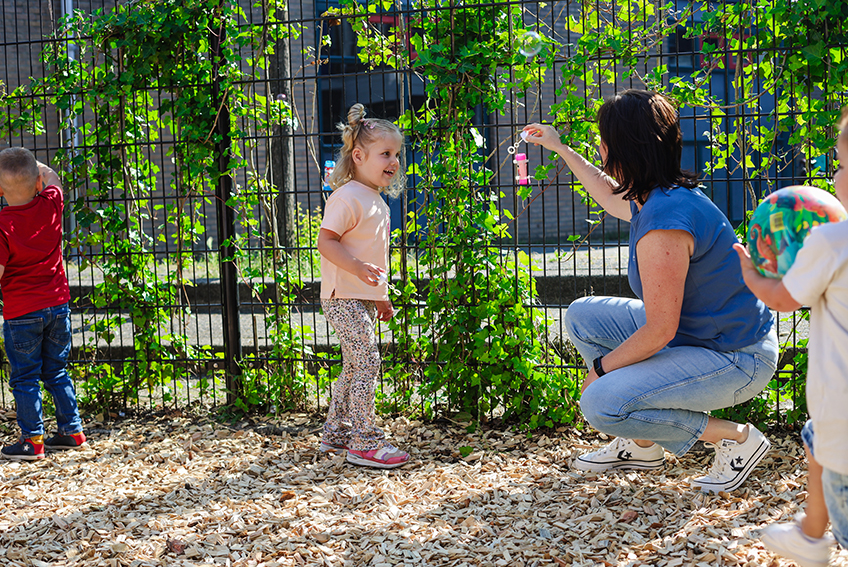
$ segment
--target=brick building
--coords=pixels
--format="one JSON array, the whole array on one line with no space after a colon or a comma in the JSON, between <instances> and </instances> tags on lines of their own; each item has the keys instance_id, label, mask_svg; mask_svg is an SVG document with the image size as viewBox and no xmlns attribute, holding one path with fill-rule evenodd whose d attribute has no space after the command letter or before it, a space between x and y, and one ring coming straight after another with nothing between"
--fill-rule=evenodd
<instances>
[{"instance_id":1,"label":"brick building","mask_svg":"<svg viewBox=\"0 0 848 567\"><path fill-rule=\"evenodd\" d=\"M328 9L339 6L337 0L308 0L290 5L289 20L298 24L302 32L290 41L291 63L285 81L298 121L293 138L296 173L287 188L303 206L314 211L323 201L321 177L324 160L332 158L337 142L334 126L354 102L365 103L371 116L393 119L405 110L418 107L423 100L424 85L413 72L400 73L385 68L370 70L358 61L355 38L348 24L323 17ZM543 182L535 182L532 196L524 201L515 196L514 167L506 149L517 140L517 133L526 122L551 120L547 110L558 100L559 69L555 63L538 87L525 93L509 93L504 114L479 115L479 130L486 140L485 152L490 155L489 166L497 171L492 190L503 192L501 206L519 217L510 227L515 242L553 247L566 246L570 235L587 233L593 213L571 190L573 180L567 170ZM38 54L48 45L75 50L73 43L52 43L49 39L62 15L76 9L88 15L97 10L109 10L115 0L54 0L42 2L2 0L3 34L1 38L0 79L9 91L44 72ZM525 21L567 48L576 40L566 24L569 16L580 17L581 3L527 4ZM647 72L660 61L669 65L670 73L684 75L703 63L700 46L711 38L688 39L679 33L657 49L664 59L645 60L643 71ZM47 108L44 115L46 134L3 140L2 144L31 146L40 159L49 159L56 148L74 142L73 125L63 122L58 110ZM700 172L710 157L703 132L706 128L703 112L683 108L681 121L685 136L684 166ZM738 171L724 179L706 179L708 191L733 220L740 221L748 204ZM258 173L268 173L273 132L255 132L256 145L244 149ZM633 78L613 86L584 85L584 96L591 101L624 88L644 86ZM198 251L217 248L215 206L203 206L206 227L206 241L198 244ZM729 83L731 58L726 71L713 75L713 95L731 103L734 95ZM160 152L159 196L166 200L173 167L164 152ZM246 0L241 3L249 20L241 25L260 24L264 17L263 10ZM396 24L398 17L387 12L370 15L369 24L387 29ZM626 224L606 221L600 230L614 241L627 228ZM545 151L520 146L528 154L531 169L548 158ZM400 201L392 203L394 223L404 218ZM242 185L248 184L248 171L237 171L235 182ZM259 91L278 89L271 82L252 85ZM413 208L417 196L412 178L412 188L406 197ZM151 227L158 222L156 209L151 211ZM319 49L321 33L331 40ZM409 159L420 160L426 157L410 153ZM768 110L768 99L763 97L764 108Z\"/></svg>"}]
</instances>

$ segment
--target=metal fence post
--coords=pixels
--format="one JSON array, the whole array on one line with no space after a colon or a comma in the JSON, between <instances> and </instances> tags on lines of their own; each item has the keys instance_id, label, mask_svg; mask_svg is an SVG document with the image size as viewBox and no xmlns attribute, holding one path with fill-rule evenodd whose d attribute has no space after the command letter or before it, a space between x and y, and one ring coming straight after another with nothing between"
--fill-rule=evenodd
<instances>
[{"instance_id":1,"label":"metal fence post","mask_svg":"<svg viewBox=\"0 0 848 567\"><path fill-rule=\"evenodd\" d=\"M271 140L270 175L274 193L273 197L275 213L277 244L284 248L294 248L298 246L296 221L295 176L295 166L293 134L293 127L287 120L280 125L274 128ZM270 56L268 72L271 95L291 101L291 82L289 37L275 39L275 53ZM287 8L285 19L288 20Z\"/></svg>"},{"instance_id":2,"label":"metal fence post","mask_svg":"<svg viewBox=\"0 0 848 567\"><path fill-rule=\"evenodd\" d=\"M240 368L241 344L237 272L233 258L235 251L232 241L235 235L235 215L233 210L228 204L232 188L232 178L230 172L231 145L230 126L230 115L226 99L226 92L221 92L220 71L226 64L222 46L226 37L226 26L222 16L217 30L210 30L210 42L213 62L212 85L213 100L218 112L214 129L220 138L217 144L217 162L219 175L216 193L216 203L223 324L223 335L225 356L227 403L232 405L241 393ZM222 5L218 2L218 13L222 12Z\"/></svg>"}]
</instances>

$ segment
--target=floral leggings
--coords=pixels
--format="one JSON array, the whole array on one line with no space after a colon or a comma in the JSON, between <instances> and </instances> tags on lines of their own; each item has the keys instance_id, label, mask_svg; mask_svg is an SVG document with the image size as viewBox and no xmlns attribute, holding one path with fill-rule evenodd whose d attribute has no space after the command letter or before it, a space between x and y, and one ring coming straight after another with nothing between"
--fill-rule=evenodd
<instances>
[{"instance_id":1,"label":"floral leggings","mask_svg":"<svg viewBox=\"0 0 848 567\"><path fill-rule=\"evenodd\" d=\"M332 388L332 397L323 431L323 442L343 445L353 450L364 451L381 448L386 444L384 433L375 426L375 394L377 378L380 370L381 360L375 333L376 317L376 305L374 301L354 299L330 298L321 301L324 314L333 327L341 344L343 363L342 371Z\"/></svg>"}]
</instances>

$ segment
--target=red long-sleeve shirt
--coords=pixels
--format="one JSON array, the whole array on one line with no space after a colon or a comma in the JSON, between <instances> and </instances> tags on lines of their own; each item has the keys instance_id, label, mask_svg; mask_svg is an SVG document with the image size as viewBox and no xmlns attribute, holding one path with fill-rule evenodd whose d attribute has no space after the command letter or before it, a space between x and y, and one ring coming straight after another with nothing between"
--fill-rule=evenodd
<instances>
[{"instance_id":1,"label":"red long-sleeve shirt","mask_svg":"<svg viewBox=\"0 0 848 567\"><path fill-rule=\"evenodd\" d=\"M47 186L27 204L19 206L8 206L0 211L0 265L6 266L0 282L3 296L3 316L7 321L38 310L63 304L70 300L69 287L63 263L63 232L62 228L64 200L62 190L55 186Z\"/></svg>"}]
</instances>

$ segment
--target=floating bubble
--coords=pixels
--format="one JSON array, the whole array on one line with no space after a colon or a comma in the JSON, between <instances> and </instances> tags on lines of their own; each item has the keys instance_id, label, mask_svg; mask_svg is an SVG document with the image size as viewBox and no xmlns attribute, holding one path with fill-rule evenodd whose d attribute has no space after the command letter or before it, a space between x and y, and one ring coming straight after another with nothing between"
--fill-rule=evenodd
<instances>
[{"instance_id":1,"label":"floating bubble","mask_svg":"<svg viewBox=\"0 0 848 567\"><path fill-rule=\"evenodd\" d=\"M544 45L544 40L536 31L527 31L518 38L518 49L521 54L526 57L532 57L538 54Z\"/></svg>"}]
</instances>

